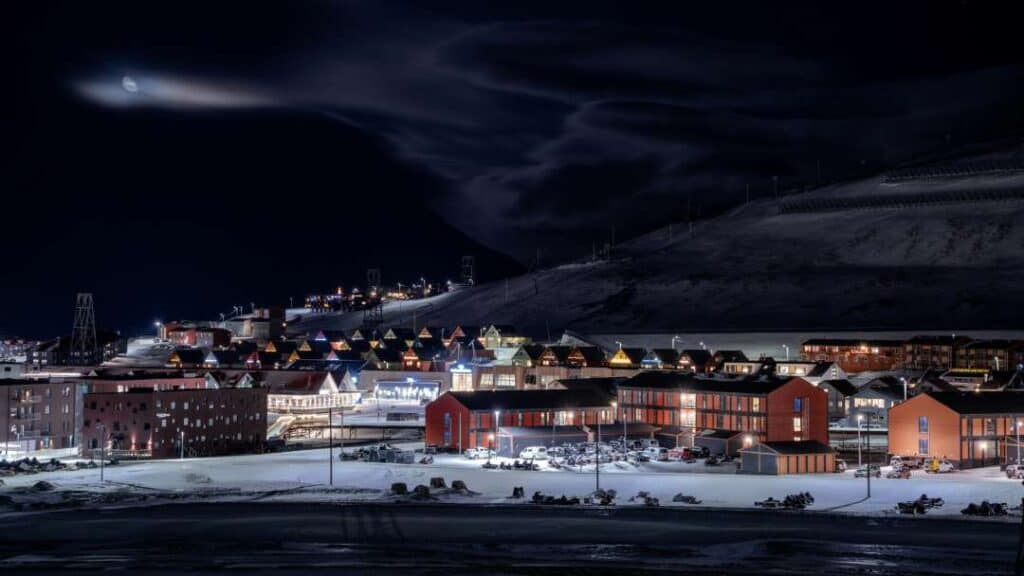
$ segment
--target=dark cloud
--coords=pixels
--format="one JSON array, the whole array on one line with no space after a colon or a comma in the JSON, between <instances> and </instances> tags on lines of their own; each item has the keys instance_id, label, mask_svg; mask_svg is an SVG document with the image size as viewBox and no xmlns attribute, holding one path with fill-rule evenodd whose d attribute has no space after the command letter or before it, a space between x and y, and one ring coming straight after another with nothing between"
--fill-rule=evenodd
<instances>
[{"instance_id":1,"label":"dark cloud","mask_svg":"<svg viewBox=\"0 0 1024 576\"><path fill-rule=\"evenodd\" d=\"M301 114L301 131L286 130L288 157L337 188L416 202L484 244L530 262L539 247L550 259L585 254L615 228L620 239L672 221L713 213L740 201L749 185L755 197L771 194L773 175L782 189L854 176L974 142L1019 137L1024 68L1015 36L1020 8L973 2L842 3L800 2L746 2L627 4L608 2L491 4L459 2L436 5L383 1L367 3L104 3L50 3L14 20L20 46L8 53L32 55L15 63L17 84L30 87L14 123L25 128L26 154L62 160L75 152L50 143L62 134L52 118L70 99L97 116L95 149L106 146L107 122L121 114L167 115ZM412 172L400 185L370 182L391 169L363 171L355 139L340 145L311 126L320 122L369 137L380 163ZM226 141L224 165L193 158L176 166L184 172L223 170L252 150ZM244 191L198 183L204 195L232 204ZM125 73L137 80L139 93L126 94L118 89ZM367 229L387 227L390 221L371 209ZM141 213L154 204L139 200Z\"/></svg>"}]
</instances>

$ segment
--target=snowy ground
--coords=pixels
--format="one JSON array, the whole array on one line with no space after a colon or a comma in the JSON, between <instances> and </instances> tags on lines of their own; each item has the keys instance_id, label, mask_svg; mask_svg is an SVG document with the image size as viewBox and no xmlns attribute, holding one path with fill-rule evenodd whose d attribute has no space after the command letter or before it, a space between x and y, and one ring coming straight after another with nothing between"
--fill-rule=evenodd
<instances>
[{"instance_id":1,"label":"snowy ground","mask_svg":"<svg viewBox=\"0 0 1024 576\"><path fill-rule=\"evenodd\" d=\"M135 505L194 499L327 502L392 501L389 489L393 482L405 482L411 490L416 484L428 484L431 477L443 477L448 484L461 479L475 495L438 494L440 501L508 504L514 486L522 486L528 498L536 490L550 495L584 496L596 487L593 465L579 470L552 470L545 466L534 472L481 469L482 460L471 461L457 455L438 455L433 465L405 465L334 461L334 488L328 487L329 462L327 449L283 453L198 459L131 462L105 468L106 482L100 483L98 468L7 477L0 493L19 503L45 502L81 506ZM866 480L853 478L852 473L769 477L736 474L727 466L708 469L701 464L647 463L638 468L621 462L601 465L601 487L617 489L619 505L629 505L628 498L643 490L660 499L662 506L686 506L670 502L677 492L694 496L710 507L751 508L754 501L804 491L812 493L816 500L811 509L861 514L895 515L894 507L898 501L914 499L924 493L946 499L946 506L929 512L928 516L955 515L970 502L993 501L1017 504L1024 493L1020 482L1009 480L995 467L941 475L916 472L911 480L872 479L872 499L864 500ZM42 479L55 484L55 491L33 492L31 486Z\"/></svg>"}]
</instances>

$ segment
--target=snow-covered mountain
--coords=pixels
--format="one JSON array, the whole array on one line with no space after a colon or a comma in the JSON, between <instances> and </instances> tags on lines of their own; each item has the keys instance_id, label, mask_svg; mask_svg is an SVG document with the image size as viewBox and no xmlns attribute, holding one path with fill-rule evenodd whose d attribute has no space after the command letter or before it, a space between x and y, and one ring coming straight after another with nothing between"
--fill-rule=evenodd
<instances>
[{"instance_id":1,"label":"snow-covered mountain","mask_svg":"<svg viewBox=\"0 0 1024 576\"><path fill-rule=\"evenodd\" d=\"M713 220L662 228L615 247L611 260L573 263L414 303L392 304L385 308L386 324L471 324L510 323L537 335L567 327L584 332L631 331L853 329L910 328L927 329L1010 328L1024 326L1024 173L1013 169L954 176L937 166L939 177L875 178L825 187L801 194L751 202ZM312 318L300 328L353 327L362 323L361 313Z\"/></svg>"}]
</instances>

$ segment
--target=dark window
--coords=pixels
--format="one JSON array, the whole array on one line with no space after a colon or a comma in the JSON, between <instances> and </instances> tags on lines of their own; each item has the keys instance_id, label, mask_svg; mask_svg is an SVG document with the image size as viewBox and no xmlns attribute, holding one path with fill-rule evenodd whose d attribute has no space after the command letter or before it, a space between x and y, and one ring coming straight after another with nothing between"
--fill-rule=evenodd
<instances>
[{"instance_id":1,"label":"dark window","mask_svg":"<svg viewBox=\"0 0 1024 576\"><path fill-rule=\"evenodd\" d=\"M150 431L151 426L149 422L145 422L147 423L144 423L143 429L148 431L149 429Z\"/></svg>"},{"instance_id":2,"label":"dark window","mask_svg":"<svg viewBox=\"0 0 1024 576\"><path fill-rule=\"evenodd\" d=\"M927 416L919 416L919 433L928 433L928 425L929 425ZM922 452L923 455L927 452Z\"/></svg>"},{"instance_id":3,"label":"dark window","mask_svg":"<svg viewBox=\"0 0 1024 576\"><path fill-rule=\"evenodd\" d=\"M919 439L919 455L928 455L928 439Z\"/></svg>"},{"instance_id":4,"label":"dark window","mask_svg":"<svg viewBox=\"0 0 1024 576\"><path fill-rule=\"evenodd\" d=\"M793 403L793 412L802 412L803 404L803 400L802 396L797 398L794 398Z\"/></svg>"}]
</instances>

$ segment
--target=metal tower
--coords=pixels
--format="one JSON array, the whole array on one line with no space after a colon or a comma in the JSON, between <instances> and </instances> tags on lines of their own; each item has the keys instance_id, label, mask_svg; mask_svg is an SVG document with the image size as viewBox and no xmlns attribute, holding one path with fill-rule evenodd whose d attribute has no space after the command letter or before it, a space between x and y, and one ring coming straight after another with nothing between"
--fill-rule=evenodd
<instances>
[{"instance_id":1,"label":"metal tower","mask_svg":"<svg viewBox=\"0 0 1024 576\"><path fill-rule=\"evenodd\" d=\"M363 311L363 326L377 326L383 323L383 316L382 303L383 291L381 283L381 272L380 268L371 268L367 270L367 289L366 296L368 299Z\"/></svg>"},{"instance_id":2,"label":"metal tower","mask_svg":"<svg viewBox=\"0 0 1024 576\"><path fill-rule=\"evenodd\" d=\"M96 332L94 306L92 293L78 293L76 299L76 307L70 347L70 364L75 365L88 365L94 363L98 346Z\"/></svg>"},{"instance_id":3,"label":"metal tower","mask_svg":"<svg viewBox=\"0 0 1024 576\"><path fill-rule=\"evenodd\" d=\"M462 256L461 271L461 282L468 285L473 285L475 281L475 259L472 255Z\"/></svg>"}]
</instances>

